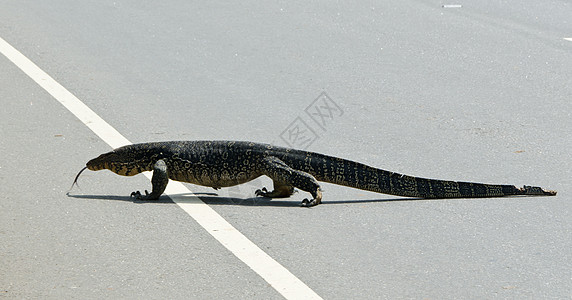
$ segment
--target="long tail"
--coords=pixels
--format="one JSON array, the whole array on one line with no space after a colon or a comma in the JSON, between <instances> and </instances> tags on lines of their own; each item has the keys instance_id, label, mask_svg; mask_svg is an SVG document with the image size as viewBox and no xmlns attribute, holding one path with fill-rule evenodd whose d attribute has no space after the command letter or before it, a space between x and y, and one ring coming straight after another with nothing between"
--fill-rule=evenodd
<instances>
[{"instance_id":1,"label":"long tail","mask_svg":"<svg viewBox=\"0 0 572 300\"><path fill-rule=\"evenodd\" d=\"M513 185L501 185L470 182L438 180L409 176L375 168L356 162L315 153L307 154L303 164L296 166L314 175L317 180L374 192L389 194L398 196L428 198L466 198L489 197L498 197L514 195L521 195L552 196L556 195L556 191L546 190L540 187L528 186L518 188Z\"/></svg>"}]
</instances>

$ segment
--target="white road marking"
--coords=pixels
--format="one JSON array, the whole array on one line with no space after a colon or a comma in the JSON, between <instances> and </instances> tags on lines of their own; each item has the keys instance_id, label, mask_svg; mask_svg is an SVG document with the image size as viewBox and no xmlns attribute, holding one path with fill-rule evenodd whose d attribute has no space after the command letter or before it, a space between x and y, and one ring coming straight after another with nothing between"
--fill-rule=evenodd
<instances>
[{"instance_id":1,"label":"white road marking","mask_svg":"<svg viewBox=\"0 0 572 300\"><path fill-rule=\"evenodd\" d=\"M182 184L178 182L171 181L164 192L218 241L265 280L277 291L287 299L323 299L288 270L268 255L201 200ZM132 143L70 92L21 53L0 37L0 52L63 105L105 142L115 148ZM151 178L151 173L146 173L147 177Z\"/></svg>"},{"instance_id":2,"label":"white road marking","mask_svg":"<svg viewBox=\"0 0 572 300\"><path fill-rule=\"evenodd\" d=\"M572 41L572 38L563 38L568 41Z\"/></svg>"},{"instance_id":3,"label":"white road marking","mask_svg":"<svg viewBox=\"0 0 572 300\"><path fill-rule=\"evenodd\" d=\"M6 56L10 60L25 73L45 90L63 105L103 140L113 148L116 148L131 143L115 129L106 122L76 97L26 57L0 37L0 52Z\"/></svg>"}]
</instances>

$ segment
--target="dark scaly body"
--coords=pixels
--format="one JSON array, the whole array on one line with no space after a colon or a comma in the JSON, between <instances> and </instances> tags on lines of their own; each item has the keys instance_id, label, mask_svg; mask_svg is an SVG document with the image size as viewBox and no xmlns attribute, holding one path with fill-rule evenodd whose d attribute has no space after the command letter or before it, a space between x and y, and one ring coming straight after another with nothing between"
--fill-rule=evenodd
<instances>
[{"instance_id":1,"label":"dark scaly body","mask_svg":"<svg viewBox=\"0 0 572 300\"><path fill-rule=\"evenodd\" d=\"M426 198L457 198L496 197L514 195L556 195L555 191L547 191L537 187L528 187L518 188L512 185L498 185L467 182L437 180L408 176L375 168L356 162L317 153L249 142L219 141L174 141L137 144L125 146L104 154L88 162L86 169L95 170L108 169L120 175L131 176L144 171L154 171L153 192L143 197L137 191L136 196L149 199L156 199L163 191L169 179L218 188L231 186L247 182L265 174L274 180L274 191L258 190L257 195L272 197L289 197L295 187L311 193L314 198L310 201L306 200L302 205L309 206L319 204L321 200L321 192L317 181L321 181L376 192L400 196Z\"/></svg>"}]
</instances>

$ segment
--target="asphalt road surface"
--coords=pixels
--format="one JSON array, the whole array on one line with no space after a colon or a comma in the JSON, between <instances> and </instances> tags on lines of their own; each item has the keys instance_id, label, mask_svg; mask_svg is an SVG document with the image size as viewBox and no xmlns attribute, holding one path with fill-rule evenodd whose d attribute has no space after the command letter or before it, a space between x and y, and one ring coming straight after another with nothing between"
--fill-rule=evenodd
<instances>
[{"instance_id":1,"label":"asphalt road surface","mask_svg":"<svg viewBox=\"0 0 572 300\"><path fill-rule=\"evenodd\" d=\"M391 1L359 3L262 3L258 1L192 3L188 1L0 1L0 37L23 54L132 142L217 139L248 140L306 149L362 162L373 166L410 175L442 179L539 186L559 191L556 197L528 197L405 201L401 198L325 184L323 205L308 209L297 206L307 195L301 191L289 199L270 201L253 197L254 190L271 183L266 177L238 187L219 190L185 185L225 220L323 299L486 299L570 299L572 295L572 152L572 5L565 1L526 1L517 3L492 1ZM130 192L151 188L146 176L121 177L109 172L85 172L67 196L73 178L88 160L111 148L4 54L0 57L0 297L10 299L282 299L278 290L224 246L166 195L157 202L133 201Z\"/></svg>"}]
</instances>

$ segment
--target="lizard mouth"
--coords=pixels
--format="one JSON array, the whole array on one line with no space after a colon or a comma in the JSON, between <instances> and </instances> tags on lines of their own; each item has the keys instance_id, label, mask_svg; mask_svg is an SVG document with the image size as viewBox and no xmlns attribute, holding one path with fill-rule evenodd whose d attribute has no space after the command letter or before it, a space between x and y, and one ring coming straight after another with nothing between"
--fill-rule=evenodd
<instances>
[{"instance_id":1,"label":"lizard mouth","mask_svg":"<svg viewBox=\"0 0 572 300\"><path fill-rule=\"evenodd\" d=\"M107 164L96 164L91 162L93 161L89 161L84 169L86 168L92 171L97 171L105 169L109 169L108 168Z\"/></svg>"},{"instance_id":2,"label":"lizard mouth","mask_svg":"<svg viewBox=\"0 0 572 300\"><path fill-rule=\"evenodd\" d=\"M114 152L109 152L111 153L107 153L100 155L101 156L95 158L88 161L86 165L86 168L93 171L97 171L105 169L110 169L110 165L112 165L107 161L114 158L113 153Z\"/></svg>"}]
</instances>

